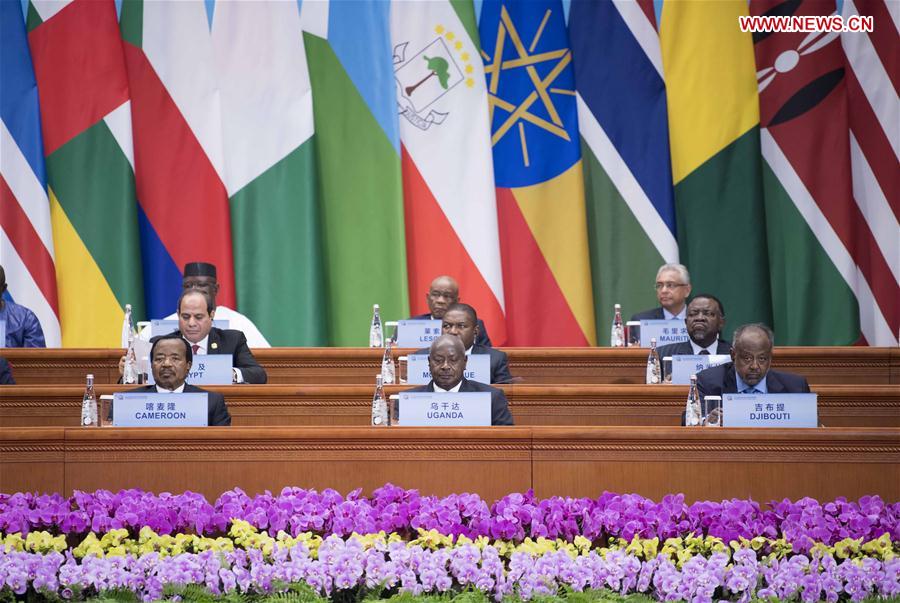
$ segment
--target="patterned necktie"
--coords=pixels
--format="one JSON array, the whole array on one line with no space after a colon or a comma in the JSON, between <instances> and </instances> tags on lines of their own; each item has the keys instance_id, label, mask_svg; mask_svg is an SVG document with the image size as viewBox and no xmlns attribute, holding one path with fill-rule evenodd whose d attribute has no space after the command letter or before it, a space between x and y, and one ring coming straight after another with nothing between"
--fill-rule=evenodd
<instances>
[{"instance_id":1,"label":"patterned necktie","mask_svg":"<svg viewBox=\"0 0 900 603\"><path fill-rule=\"evenodd\" d=\"M192 349L194 354L197 354L200 346L197 344L192 344Z\"/></svg>"}]
</instances>

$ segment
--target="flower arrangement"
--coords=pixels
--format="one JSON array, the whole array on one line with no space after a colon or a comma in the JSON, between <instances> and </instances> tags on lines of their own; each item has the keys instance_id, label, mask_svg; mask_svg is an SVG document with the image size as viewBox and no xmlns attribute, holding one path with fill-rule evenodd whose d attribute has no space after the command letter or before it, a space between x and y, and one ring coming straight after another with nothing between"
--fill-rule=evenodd
<instances>
[{"instance_id":1,"label":"flower arrangement","mask_svg":"<svg viewBox=\"0 0 900 603\"><path fill-rule=\"evenodd\" d=\"M58 495L0 494L0 595L36 593L51 599L78 599L111 590L127 589L145 600L159 599L174 585L195 585L213 595L278 593L302 585L321 596L401 592L419 595L477 590L498 601L510 596L523 599L605 588L622 595L640 593L658 600L739 601L770 598L807 601L861 600L871 596L900 598L900 504L887 504L877 497L819 503L812 499L774 502L765 507L743 500L686 504L682 495L668 496L658 503L639 496L605 493L597 499L552 498L539 500L531 493L511 494L490 505L475 495L426 496L388 484L364 498L358 490L344 497L336 492L286 488L277 496L267 493L252 497L239 490L228 491L211 504L196 493L156 495L138 490L77 492L69 499Z\"/></svg>"}]
</instances>

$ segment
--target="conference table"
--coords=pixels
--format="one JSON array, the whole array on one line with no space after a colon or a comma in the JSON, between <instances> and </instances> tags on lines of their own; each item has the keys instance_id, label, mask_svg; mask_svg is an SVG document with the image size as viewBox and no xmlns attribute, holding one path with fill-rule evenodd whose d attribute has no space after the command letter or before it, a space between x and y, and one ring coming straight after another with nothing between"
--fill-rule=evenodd
<instances>
[{"instance_id":1,"label":"conference table","mask_svg":"<svg viewBox=\"0 0 900 603\"><path fill-rule=\"evenodd\" d=\"M508 355L511 374L526 383L545 384L644 384L647 350L639 348L514 348L502 348ZM776 369L803 374L812 385L829 384L900 385L900 348L848 346L844 347L775 347L773 365ZM381 366L382 350L367 348L269 348L253 350L255 357L266 370L271 384L346 384L371 385ZM25 385L83 384L86 374L93 373L97 384L115 383L119 376L117 367L124 350L117 348L80 349L73 348L51 349L17 348L0 351L13 367L17 383ZM395 358L415 351L410 349L394 349Z\"/></svg>"},{"instance_id":2,"label":"conference table","mask_svg":"<svg viewBox=\"0 0 900 603\"><path fill-rule=\"evenodd\" d=\"M518 384L498 386L506 393L516 424L530 426L628 426L678 426L685 407L688 386L665 385L543 385ZM364 426L369 425L373 385L252 385L207 386L207 389L224 394L235 426ZM818 394L818 416L820 424L830 427L900 427L900 385L820 385L813 388ZM0 387L0 427L78 426L83 389L81 385L53 386L19 385ZM127 390L129 386L107 385L95 386L97 396ZM386 394L396 394L410 386L386 386Z\"/></svg>"},{"instance_id":3,"label":"conference table","mask_svg":"<svg viewBox=\"0 0 900 603\"><path fill-rule=\"evenodd\" d=\"M388 482L429 494L476 492L488 500L532 488L538 496L599 496L604 490L637 493L656 499L671 493L683 492L688 500L750 497L758 501L809 496L822 500L877 494L890 501L900 500L900 351L894 348L776 348L774 366L806 375L819 398L819 429L678 428L687 390L684 386L642 384L647 350L598 348L508 348L511 369L521 382L504 386L517 427L425 429L408 427L368 427L373 377L380 367L381 350L364 348L280 348L253 351L270 375L270 384L213 386L208 389L224 393L234 419L231 428L84 428L77 426L85 373L95 373L98 395L123 390L114 383L121 349L4 350L21 385L0 387L0 492L33 491L70 493L75 490L138 488L159 492L198 491L211 498L235 486L252 493L292 486L370 491ZM405 387L389 386L388 395ZM411 350L395 350L396 357Z\"/></svg>"},{"instance_id":4,"label":"conference table","mask_svg":"<svg viewBox=\"0 0 900 603\"><path fill-rule=\"evenodd\" d=\"M264 427L142 429L57 427L3 428L0 432L0 492L32 491L68 493L78 490L137 488L158 492L197 491L211 498L237 486L251 494L293 486L321 489L332 488L344 493L359 487L367 493L388 482L426 494L444 495L456 492L473 492L491 501L506 494L533 489L537 496L598 496L604 491L637 493L657 500L669 493L683 493L688 501L748 497L758 501L811 496L821 500L877 494L888 501L900 500L900 430L888 428L757 429L652 427L515 427L466 428Z\"/></svg>"}]
</instances>

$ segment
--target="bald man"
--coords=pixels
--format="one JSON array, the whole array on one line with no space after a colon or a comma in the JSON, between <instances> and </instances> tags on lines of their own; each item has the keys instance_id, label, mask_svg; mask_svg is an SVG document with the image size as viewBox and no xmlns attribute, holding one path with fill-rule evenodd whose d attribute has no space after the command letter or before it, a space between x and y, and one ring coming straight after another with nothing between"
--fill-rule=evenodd
<instances>
[{"instance_id":1,"label":"bald man","mask_svg":"<svg viewBox=\"0 0 900 603\"><path fill-rule=\"evenodd\" d=\"M467 360L462 341L457 335L444 334L435 339L429 349L429 367L433 378L428 384L407 390L411 392L491 392L491 425L513 425L513 418L508 407L508 402L503 391L488 385L465 379L463 375Z\"/></svg>"},{"instance_id":2,"label":"bald man","mask_svg":"<svg viewBox=\"0 0 900 603\"><path fill-rule=\"evenodd\" d=\"M459 301L459 286L456 280L448 275L437 276L432 282L426 295L426 301L429 308L429 313L413 316L412 320L442 320L448 308ZM482 320L477 319L477 333L474 345L492 347L492 343Z\"/></svg>"}]
</instances>

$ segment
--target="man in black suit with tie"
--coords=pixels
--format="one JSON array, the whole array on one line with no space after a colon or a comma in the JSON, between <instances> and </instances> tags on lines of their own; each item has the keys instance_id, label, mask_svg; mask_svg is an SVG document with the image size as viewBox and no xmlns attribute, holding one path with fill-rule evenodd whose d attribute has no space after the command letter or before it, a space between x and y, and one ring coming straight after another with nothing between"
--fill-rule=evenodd
<instances>
[{"instance_id":1,"label":"man in black suit with tie","mask_svg":"<svg viewBox=\"0 0 900 603\"><path fill-rule=\"evenodd\" d=\"M774 335L770 328L760 323L740 326L734 333L733 348L731 354L733 362L703 370L698 375L698 389L701 397L708 395L721 395L727 393L759 393L763 394L794 393L809 393L810 389L806 379L800 375L772 370L770 366L774 344Z\"/></svg>"},{"instance_id":2,"label":"man in black suit with tie","mask_svg":"<svg viewBox=\"0 0 900 603\"><path fill-rule=\"evenodd\" d=\"M508 367L508 359L506 353L477 343L478 323L476 311L472 306L462 303L454 303L449 306L444 314L442 321L442 333L459 337L462 343L467 357L473 354L486 354L490 356L490 383L508 383L513 380ZM426 349L417 350L416 354L426 354L430 351Z\"/></svg>"},{"instance_id":3,"label":"man in black suit with tie","mask_svg":"<svg viewBox=\"0 0 900 603\"><path fill-rule=\"evenodd\" d=\"M428 320L437 319L442 320L449 306L458 302L459 298L459 286L456 280L449 276L443 275L435 278L431 283L429 290L426 294L426 299L429 309L429 313L413 316L411 320ZM478 319L477 324L478 329L475 341L479 346L491 347L492 343L482 320Z\"/></svg>"},{"instance_id":4,"label":"man in black suit with tie","mask_svg":"<svg viewBox=\"0 0 900 603\"><path fill-rule=\"evenodd\" d=\"M178 310L179 330L173 333L185 338L190 345L194 354L232 354L233 374L233 383L242 383L264 384L267 380L266 371L254 358L247 344L246 336L240 331L229 329L220 329L212 326L215 310L213 298L203 290L190 289L182 292L178 301Z\"/></svg>"},{"instance_id":5,"label":"man in black suit with tie","mask_svg":"<svg viewBox=\"0 0 900 603\"><path fill-rule=\"evenodd\" d=\"M669 357L677 355L722 355L731 353L732 347L730 343L720 338L720 334L725 322L724 308L720 300L711 294L699 294L687 305L686 320L686 326L689 337L687 341L661 346L658 350L660 358Z\"/></svg>"},{"instance_id":6,"label":"man in black suit with tie","mask_svg":"<svg viewBox=\"0 0 900 603\"><path fill-rule=\"evenodd\" d=\"M631 321L672 319L677 318L685 319L685 301L691 293L690 275L685 265L674 263L669 263L660 267L656 276L655 289L660 306L656 308L637 313L631 317Z\"/></svg>"},{"instance_id":7,"label":"man in black suit with tie","mask_svg":"<svg viewBox=\"0 0 900 603\"><path fill-rule=\"evenodd\" d=\"M172 333L154 339L151 349L151 369L156 384L139 387L128 392L133 393L207 393L208 426L231 426L231 418L222 394L207 391L186 383L185 378L192 364L192 350L189 342L176 333Z\"/></svg>"},{"instance_id":8,"label":"man in black suit with tie","mask_svg":"<svg viewBox=\"0 0 900 603\"><path fill-rule=\"evenodd\" d=\"M502 390L477 382L466 380L463 376L466 363L465 349L460 338L454 335L444 334L434 340L429 350L429 366L433 379L426 385L414 388L408 391L415 392L491 392L491 409L492 425L513 425L513 419L508 407L508 402Z\"/></svg>"}]
</instances>

